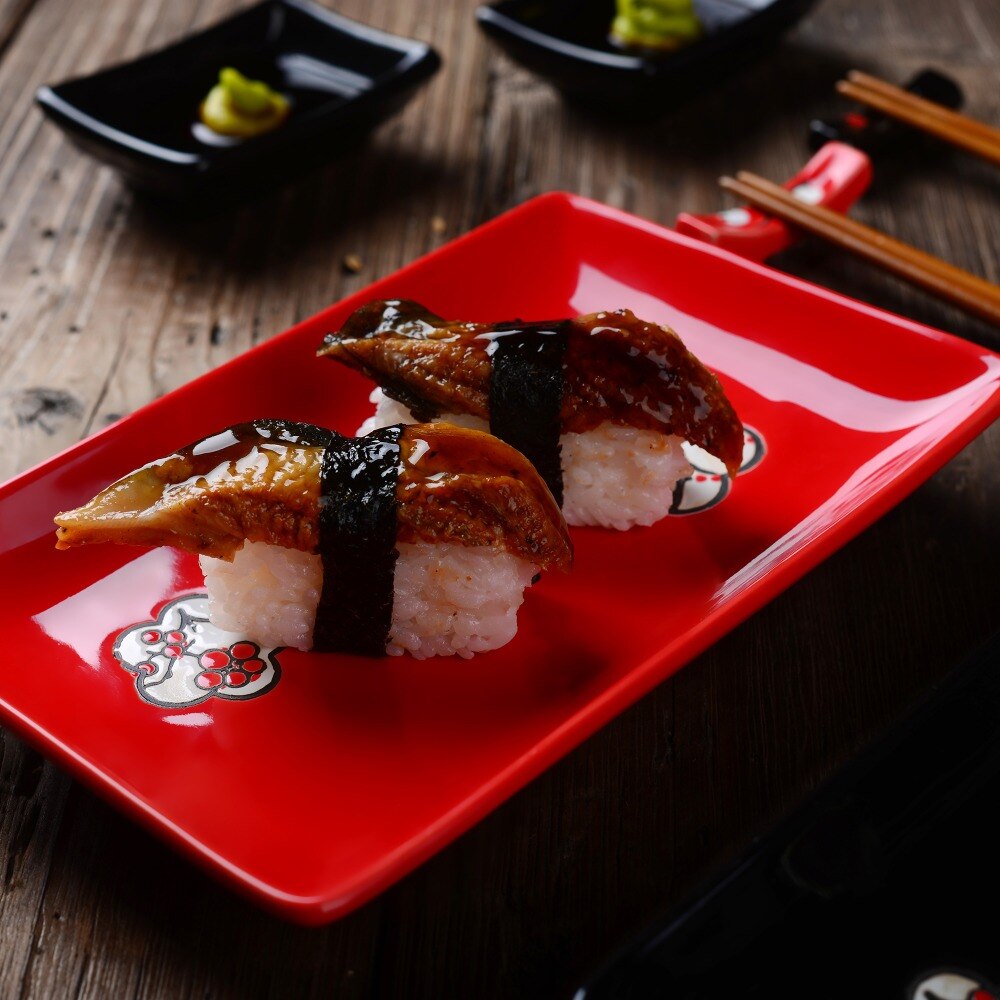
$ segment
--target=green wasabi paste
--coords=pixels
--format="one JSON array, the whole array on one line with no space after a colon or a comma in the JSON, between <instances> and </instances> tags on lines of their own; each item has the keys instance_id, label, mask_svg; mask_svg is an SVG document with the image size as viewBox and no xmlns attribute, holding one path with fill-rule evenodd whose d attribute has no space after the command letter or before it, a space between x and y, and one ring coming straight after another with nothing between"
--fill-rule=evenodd
<instances>
[{"instance_id":1,"label":"green wasabi paste","mask_svg":"<svg viewBox=\"0 0 1000 1000\"><path fill-rule=\"evenodd\" d=\"M265 83L248 79L235 69L228 67L221 70L218 84L212 88L200 107L200 119L211 130L222 135L246 138L262 134L280 125L290 112L290 104L287 98L272 89Z\"/></svg>"},{"instance_id":2,"label":"green wasabi paste","mask_svg":"<svg viewBox=\"0 0 1000 1000\"><path fill-rule=\"evenodd\" d=\"M611 25L611 40L624 47L671 50L700 38L702 28L694 9L692 0L617 0L617 15Z\"/></svg>"}]
</instances>

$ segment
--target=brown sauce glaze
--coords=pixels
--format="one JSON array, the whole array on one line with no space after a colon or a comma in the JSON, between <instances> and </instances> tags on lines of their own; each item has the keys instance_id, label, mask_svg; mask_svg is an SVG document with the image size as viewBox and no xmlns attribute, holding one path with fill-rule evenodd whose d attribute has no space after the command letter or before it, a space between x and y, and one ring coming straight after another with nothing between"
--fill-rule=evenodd
<instances>
[{"instance_id":1,"label":"brown sauce glaze","mask_svg":"<svg viewBox=\"0 0 1000 1000\"><path fill-rule=\"evenodd\" d=\"M327 444L346 440L326 429L280 421L258 421L229 428L125 476L82 507L57 515L57 548L102 542L172 546L196 553L230 559L248 539L315 553L320 547L321 478ZM571 549L563 518L545 485L523 455L489 435L443 424L406 426L400 442L400 470L396 486L398 541L450 542L498 547L543 567L569 568Z\"/></svg>"},{"instance_id":2,"label":"brown sauce glaze","mask_svg":"<svg viewBox=\"0 0 1000 1000\"><path fill-rule=\"evenodd\" d=\"M58 549L107 541L141 545L169 545L199 554L231 559L246 541L258 541L313 552L319 544L320 475L323 449L331 434L309 425L263 420L235 425L143 467L117 481L80 508L56 516Z\"/></svg>"},{"instance_id":3,"label":"brown sauce glaze","mask_svg":"<svg viewBox=\"0 0 1000 1000\"><path fill-rule=\"evenodd\" d=\"M597 313L566 322L565 382L560 415L562 432L584 432L606 421L676 435L704 448L723 461L732 476L738 471L743 447L742 426L716 377L691 354L672 330L638 319L628 310ZM425 421L444 412L463 413L490 419L490 376L495 330L517 326L516 322L496 325L447 322L412 301L371 302L352 315L339 332L328 334L319 352L362 372Z\"/></svg>"},{"instance_id":4,"label":"brown sauce glaze","mask_svg":"<svg viewBox=\"0 0 1000 1000\"><path fill-rule=\"evenodd\" d=\"M731 476L736 476L742 459L743 429L717 378L693 355L673 331L638 319L628 309L581 316L572 322L573 333L567 340L565 372L567 383L562 409L563 429L574 432L590 430L605 420L634 427L678 435L722 460Z\"/></svg>"},{"instance_id":5,"label":"brown sauce glaze","mask_svg":"<svg viewBox=\"0 0 1000 1000\"><path fill-rule=\"evenodd\" d=\"M470 323L449 323L415 302L391 300L369 302L350 316L340 331L326 335L318 354L336 359L357 370L382 387L386 394L407 406L417 420L427 421L445 412L472 414L488 420L491 364L489 339L477 336L488 327Z\"/></svg>"},{"instance_id":6,"label":"brown sauce glaze","mask_svg":"<svg viewBox=\"0 0 1000 1000\"><path fill-rule=\"evenodd\" d=\"M532 465L520 452L491 435L442 423L405 426L401 442L402 466L396 494L399 502L398 542L443 541L496 548L512 553L543 568L568 569L572 561L572 549L565 523L552 495Z\"/></svg>"}]
</instances>

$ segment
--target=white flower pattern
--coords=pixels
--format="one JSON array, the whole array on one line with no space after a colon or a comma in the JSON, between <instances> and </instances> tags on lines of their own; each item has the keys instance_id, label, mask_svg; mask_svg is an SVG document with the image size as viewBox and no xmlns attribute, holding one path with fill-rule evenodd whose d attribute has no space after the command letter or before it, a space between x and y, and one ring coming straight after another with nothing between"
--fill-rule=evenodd
<instances>
[{"instance_id":1,"label":"white flower pattern","mask_svg":"<svg viewBox=\"0 0 1000 1000\"><path fill-rule=\"evenodd\" d=\"M674 501L670 511L670 515L686 515L700 512L718 505L729 493L731 482L722 463L701 448L685 443L683 447L686 458L694 470L692 475L678 483L674 491ZM759 431L744 424L744 446L740 470L741 475L756 467L766 455L765 441Z\"/></svg>"},{"instance_id":2,"label":"white flower pattern","mask_svg":"<svg viewBox=\"0 0 1000 1000\"><path fill-rule=\"evenodd\" d=\"M275 649L262 647L240 635L220 629L209 621L207 594L189 594L176 599L164 606L155 620L139 623L120 633L115 642L113 652L124 668L133 675L137 692L143 700L158 707L176 709L197 705L214 698L230 701L249 700L270 691L281 677Z\"/></svg>"}]
</instances>

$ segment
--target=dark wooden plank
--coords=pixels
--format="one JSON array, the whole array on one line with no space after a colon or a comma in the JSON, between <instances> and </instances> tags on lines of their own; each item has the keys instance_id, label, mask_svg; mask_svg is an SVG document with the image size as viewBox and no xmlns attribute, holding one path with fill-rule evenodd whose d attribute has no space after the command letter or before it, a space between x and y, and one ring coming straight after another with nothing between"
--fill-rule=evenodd
<instances>
[{"instance_id":1,"label":"dark wooden plank","mask_svg":"<svg viewBox=\"0 0 1000 1000\"><path fill-rule=\"evenodd\" d=\"M36 0L0 0L0 58L25 21Z\"/></svg>"},{"instance_id":2,"label":"dark wooden plank","mask_svg":"<svg viewBox=\"0 0 1000 1000\"><path fill-rule=\"evenodd\" d=\"M658 908L677 899L884 727L958 658L999 624L995 603L1000 430L993 428L891 514L382 898L328 929L305 930L284 925L234 897L4 733L0 778L0 992L4 996L568 996L576 979ZM831 82L852 64L898 80L930 61L961 79L972 114L1000 121L1000 12L990 0L975 0L947 13L933 0L828 1L753 71L651 125L589 116L496 52L475 30L471 3L345 2L339 8L379 26L433 40L447 59L442 73L405 112L328 167L252 206L203 220L169 217L136 200L111 173L76 153L29 105L33 87L161 44L234 8L224 0L159 5L132 0L41 0L13 33L0 64L0 408L2 479L511 205L545 189L571 189L669 224L680 209L705 210L722 203L714 178L743 166L780 180L802 163L808 118L835 105ZM931 146L903 171L885 171L857 217L997 281L1000 240L996 173L969 159ZM997 347L995 331L823 247L811 243L781 255L780 267ZM357 276L340 268L347 252L365 263Z\"/></svg>"}]
</instances>

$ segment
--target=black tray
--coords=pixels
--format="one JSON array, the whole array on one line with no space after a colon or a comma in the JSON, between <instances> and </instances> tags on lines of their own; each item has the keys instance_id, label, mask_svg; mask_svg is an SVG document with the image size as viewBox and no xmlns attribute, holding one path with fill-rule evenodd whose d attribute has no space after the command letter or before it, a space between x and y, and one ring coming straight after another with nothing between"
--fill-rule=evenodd
<instances>
[{"instance_id":1,"label":"black tray","mask_svg":"<svg viewBox=\"0 0 1000 1000\"><path fill-rule=\"evenodd\" d=\"M477 8L477 18L482 29L517 60L570 96L606 108L631 111L664 110L705 89L750 61L813 6L816 0L694 0L694 6L706 31L701 39L667 54L647 55L625 52L610 42L607 34L615 12L615 0L500 0L494 4Z\"/></svg>"},{"instance_id":2,"label":"black tray","mask_svg":"<svg viewBox=\"0 0 1000 1000\"><path fill-rule=\"evenodd\" d=\"M679 1000L738 996L742 1000L876 998L883 1000L928 1000L950 998L989 1000L1000 981L1000 863L996 817L1000 795L1000 634L940 686L913 715L824 786L814 798L688 904L647 931L577 994L577 1000L639 1000L661 996Z\"/></svg>"},{"instance_id":3,"label":"black tray","mask_svg":"<svg viewBox=\"0 0 1000 1000\"><path fill-rule=\"evenodd\" d=\"M436 72L441 59L427 44L377 31L304 0L268 0L162 50L90 76L40 88L35 97L42 110L85 151L116 167L135 186L172 198L183 199L224 189L241 193L272 188L300 170L327 157L363 130L369 129L402 106L417 86ZM271 133L235 143L216 145L198 138L194 130L200 103L227 64L253 78L262 79L291 98L294 107L287 121Z\"/></svg>"}]
</instances>

